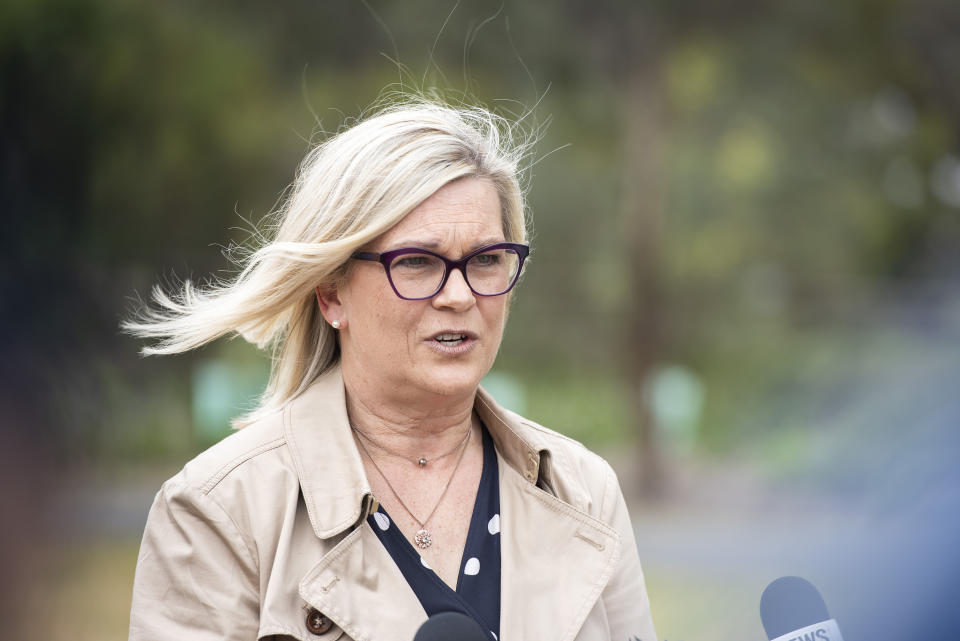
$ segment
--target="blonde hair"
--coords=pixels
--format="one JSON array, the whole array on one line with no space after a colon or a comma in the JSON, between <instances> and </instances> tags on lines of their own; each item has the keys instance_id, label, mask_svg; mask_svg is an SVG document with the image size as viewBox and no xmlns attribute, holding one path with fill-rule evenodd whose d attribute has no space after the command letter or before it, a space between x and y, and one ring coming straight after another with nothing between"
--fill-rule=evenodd
<instances>
[{"instance_id":1,"label":"blonde hair","mask_svg":"<svg viewBox=\"0 0 960 641\"><path fill-rule=\"evenodd\" d=\"M339 360L337 336L320 315L313 289L335 287L352 253L393 227L413 209L447 183L468 176L490 179L500 197L505 239L511 242L527 242L525 191L521 183L521 168L534 137L518 125L479 107L450 106L436 100L408 99L390 104L311 149L302 162L270 237L265 237L242 258L240 272L234 279L198 288L187 280L178 294L170 295L157 285L151 290L156 307L145 307L121 327L135 336L161 340L141 350L143 354L174 354L194 349L225 335L238 335L272 354L271 377L256 409L232 422L239 429L284 405Z\"/></svg>"}]
</instances>

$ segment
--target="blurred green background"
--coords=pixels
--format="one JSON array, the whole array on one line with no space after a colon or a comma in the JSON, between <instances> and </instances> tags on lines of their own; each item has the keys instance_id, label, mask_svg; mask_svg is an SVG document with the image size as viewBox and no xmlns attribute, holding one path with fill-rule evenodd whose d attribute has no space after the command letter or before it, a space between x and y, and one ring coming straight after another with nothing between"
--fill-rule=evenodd
<instances>
[{"instance_id":1,"label":"blurred green background","mask_svg":"<svg viewBox=\"0 0 960 641\"><path fill-rule=\"evenodd\" d=\"M153 492L191 456L229 432L228 419L252 403L267 377L267 360L239 340L222 342L184 356L141 360L137 342L119 334L118 323L153 284L229 276L235 269L222 253L276 207L306 149L392 89L439 89L546 128L529 167L534 257L518 291L503 348L487 385L505 404L598 450L615 464L631 504L658 632L667 641L764 638L756 607L762 587L781 574L802 574L818 585L848 638L897 638L946 625L945 595L958 587L960 515L960 78L960 7L950 0L858 0L823 2L569 0L562 2L404 1L141 3L116 0L8 0L0 8L0 206L3 212L2 289L2 510L3 617L22 638L124 639L138 542Z\"/></svg>"}]
</instances>

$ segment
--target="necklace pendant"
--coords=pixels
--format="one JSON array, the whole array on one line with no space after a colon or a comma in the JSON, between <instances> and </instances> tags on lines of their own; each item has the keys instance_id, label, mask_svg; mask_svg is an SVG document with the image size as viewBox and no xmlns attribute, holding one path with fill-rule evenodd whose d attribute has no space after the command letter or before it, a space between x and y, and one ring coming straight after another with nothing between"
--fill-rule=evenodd
<instances>
[{"instance_id":1,"label":"necklace pendant","mask_svg":"<svg viewBox=\"0 0 960 641\"><path fill-rule=\"evenodd\" d=\"M417 461L418 466L422 468L426 466L428 462L427 459L423 458L419 458Z\"/></svg>"},{"instance_id":2,"label":"necklace pendant","mask_svg":"<svg viewBox=\"0 0 960 641\"><path fill-rule=\"evenodd\" d=\"M418 548L423 549L429 548L432 544L432 538L430 534L427 530L422 528L415 534L414 540Z\"/></svg>"}]
</instances>

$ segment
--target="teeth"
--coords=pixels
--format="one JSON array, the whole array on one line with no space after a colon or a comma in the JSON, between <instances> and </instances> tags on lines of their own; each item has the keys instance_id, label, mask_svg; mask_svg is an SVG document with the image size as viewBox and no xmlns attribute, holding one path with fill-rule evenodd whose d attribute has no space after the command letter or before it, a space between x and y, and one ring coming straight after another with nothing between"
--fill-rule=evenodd
<instances>
[{"instance_id":1,"label":"teeth","mask_svg":"<svg viewBox=\"0 0 960 641\"><path fill-rule=\"evenodd\" d=\"M457 342L465 340L466 336L462 334L441 334L434 339L443 342Z\"/></svg>"}]
</instances>

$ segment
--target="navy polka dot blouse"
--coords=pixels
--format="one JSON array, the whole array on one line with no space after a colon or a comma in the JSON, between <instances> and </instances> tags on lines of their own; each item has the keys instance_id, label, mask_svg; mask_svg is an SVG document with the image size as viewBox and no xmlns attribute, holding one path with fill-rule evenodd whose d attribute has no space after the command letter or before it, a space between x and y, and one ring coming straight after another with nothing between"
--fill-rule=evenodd
<instances>
[{"instance_id":1,"label":"navy polka dot blouse","mask_svg":"<svg viewBox=\"0 0 960 641\"><path fill-rule=\"evenodd\" d=\"M489 433L483 428L483 468L477 496L474 506L455 591L450 588L427 564L392 521L382 506L368 517L368 522L389 553L421 603L428 616L443 612L460 612L473 618L490 633L492 639L497 639L499 632L500 610L500 519L498 469L496 451Z\"/></svg>"}]
</instances>

